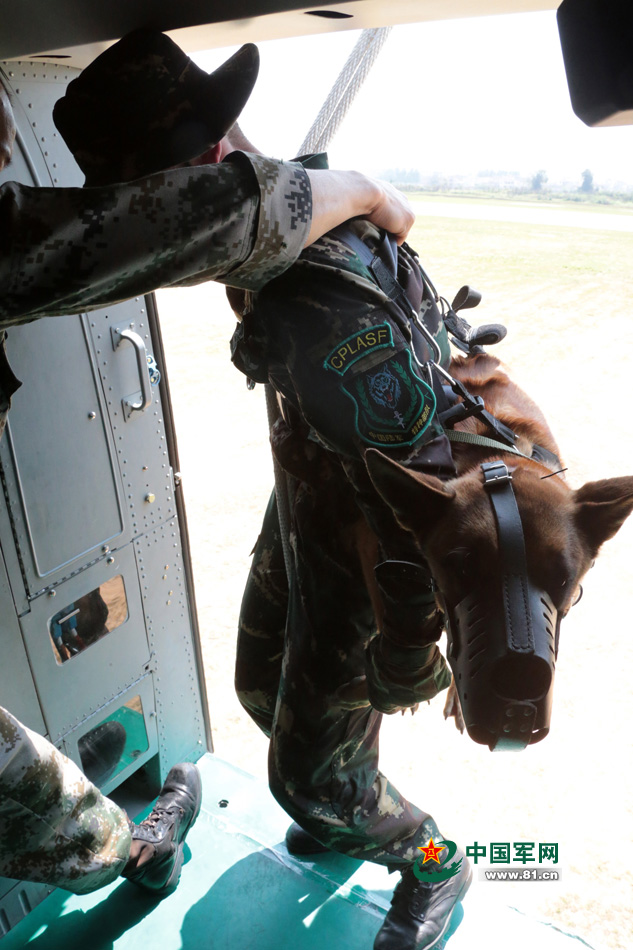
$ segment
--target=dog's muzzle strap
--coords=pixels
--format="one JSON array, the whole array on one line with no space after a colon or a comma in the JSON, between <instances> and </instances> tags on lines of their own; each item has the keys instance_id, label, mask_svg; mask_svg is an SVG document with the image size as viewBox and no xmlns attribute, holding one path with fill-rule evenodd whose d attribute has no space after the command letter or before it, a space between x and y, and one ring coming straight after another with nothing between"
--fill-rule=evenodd
<instances>
[{"instance_id":1,"label":"dog's muzzle strap","mask_svg":"<svg viewBox=\"0 0 633 950\"><path fill-rule=\"evenodd\" d=\"M484 477L484 484L490 498L497 524L500 562L502 566L503 609L506 627L507 645L515 653L531 654L535 647L529 586L527 578L527 560L524 535L520 514L512 485L512 475L504 462L497 460L481 464ZM537 706L530 702L508 702L504 711L505 734L500 737L495 746L496 750L524 748L537 716ZM514 735L514 725L520 723L523 728L519 734Z\"/></svg>"}]
</instances>

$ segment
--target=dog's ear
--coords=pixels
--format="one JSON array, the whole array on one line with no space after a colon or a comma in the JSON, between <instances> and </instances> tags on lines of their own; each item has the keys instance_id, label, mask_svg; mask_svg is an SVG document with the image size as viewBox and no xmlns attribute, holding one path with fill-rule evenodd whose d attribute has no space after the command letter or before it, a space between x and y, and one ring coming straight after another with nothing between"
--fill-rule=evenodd
<instances>
[{"instance_id":1,"label":"dog's ear","mask_svg":"<svg viewBox=\"0 0 633 950\"><path fill-rule=\"evenodd\" d=\"M443 482L435 477L410 470L375 449L368 449L365 454L365 461L372 481L377 491L393 511L402 526L413 531L424 529L429 530L444 516L447 508L453 501L455 494L454 490L446 488Z\"/></svg>"},{"instance_id":2,"label":"dog's ear","mask_svg":"<svg viewBox=\"0 0 633 950\"><path fill-rule=\"evenodd\" d=\"M577 507L575 517L578 527L589 543L593 554L597 552L602 543L614 536L633 509L633 477L627 476L586 483L574 493L574 500Z\"/></svg>"}]
</instances>

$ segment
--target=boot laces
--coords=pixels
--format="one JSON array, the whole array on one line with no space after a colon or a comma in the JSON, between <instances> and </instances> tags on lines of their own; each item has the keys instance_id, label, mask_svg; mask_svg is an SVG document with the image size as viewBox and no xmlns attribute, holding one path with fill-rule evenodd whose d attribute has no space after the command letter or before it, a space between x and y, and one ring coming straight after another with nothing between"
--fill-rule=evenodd
<instances>
[{"instance_id":1,"label":"boot laces","mask_svg":"<svg viewBox=\"0 0 633 950\"><path fill-rule=\"evenodd\" d=\"M403 873L400 881L394 891L392 902L394 906L400 905L415 913L419 912L422 900L427 896L429 891L433 886L432 882L418 881L411 869L409 869Z\"/></svg>"}]
</instances>

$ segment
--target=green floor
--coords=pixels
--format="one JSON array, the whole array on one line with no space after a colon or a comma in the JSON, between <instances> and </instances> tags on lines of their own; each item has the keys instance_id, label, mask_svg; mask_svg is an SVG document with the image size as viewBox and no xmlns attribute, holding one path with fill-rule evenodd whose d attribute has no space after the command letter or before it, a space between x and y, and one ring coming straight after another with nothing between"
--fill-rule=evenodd
<instances>
[{"instance_id":1,"label":"green floor","mask_svg":"<svg viewBox=\"0 0 633 950\"><path fill-rule=\"evenodd\" d=\"M83 898L57 890L3 939L3 950L187 950L370 950L397 879L382 868L329 853L312 862L299 862L288 854L283 843L288 818L274 802L264 784L214 756L206 755L200 762L205 793L201 816L187 839L190 846L178 891L158 904L125 880ZM589 944L492 902L475 881L453 922L448 950L580 950Z\"/></svg>"}]
</instances>

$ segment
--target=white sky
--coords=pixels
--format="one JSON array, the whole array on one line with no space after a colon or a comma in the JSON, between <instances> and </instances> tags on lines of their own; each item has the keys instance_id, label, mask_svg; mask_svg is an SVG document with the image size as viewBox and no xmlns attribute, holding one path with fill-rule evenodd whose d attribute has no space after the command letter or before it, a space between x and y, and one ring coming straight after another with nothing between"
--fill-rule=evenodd
<instances>
[{"instance_id":1,"label":"white sky","mask_svg":"<svg viewBox=\"0 0 633 950\"><path fill-rule=\"evenodd\" d=\"M331 167L353 167L371 174L390 167L416 168L425 173L475 173L484 169L517 171L529 176L542 167L552 181L563 179L580 182L582 170L591 168L597 186L619 181L633 184L633 126L609 129L588 129L571 110L554 11L449 21L394 27L359 95L328 149ZM262 151L276 157L293 157L344 63L359 34L353 31L259 43L261 61L258 83L240 121L245 132ZM193 58L211 71L234 49L198 54Z\"/></svg>"}]
</instances>

